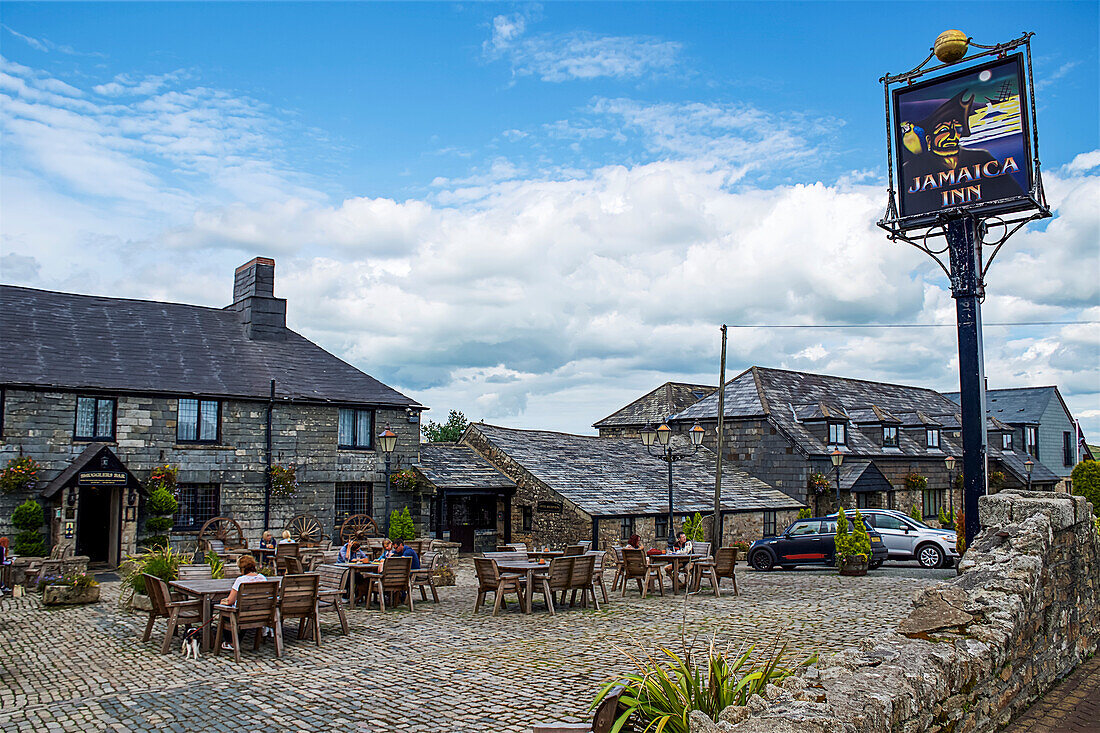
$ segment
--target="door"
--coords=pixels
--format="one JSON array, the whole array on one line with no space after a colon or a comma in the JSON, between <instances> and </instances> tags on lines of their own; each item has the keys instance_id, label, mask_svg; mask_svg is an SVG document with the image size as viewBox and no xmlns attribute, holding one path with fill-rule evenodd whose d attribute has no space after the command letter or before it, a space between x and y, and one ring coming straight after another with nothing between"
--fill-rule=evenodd
<instances>
[{"instance_id":1,"label":"door","mask_svg":"<svg viewBox=\"0 0 1100 733\"><path fill-rule=\"evenodd\" d=\"M890 557L900 557L912 554L916 533L911 531L908 524L899 518L889 514L873 514L865 517L882 537Z\"/></svg>"},{"instance_id":2,"label":"door","mask_svg":"<svg viewBox=\"0 0 1100 733\"><path fill-rule=\"evenodd\" d=\"M826 552L820 530L821 522L816 520L803 520L795 523L787 533L782 544L782 550L779 554L779 564L796 564L823 563L826 558Z\"/></svg>"},{"instance_id":3,"label":"door","mask_svg":"<svg viewBox=\"0 0 1100 733\"><path fill-rule=\"evenodd\" d=\"M76 553L89 556L89 562L109 562L111 538L111 504L112 490L108 487L86 487L79 487L79 499L77 519Z\"/></svg>"}]
</instances>

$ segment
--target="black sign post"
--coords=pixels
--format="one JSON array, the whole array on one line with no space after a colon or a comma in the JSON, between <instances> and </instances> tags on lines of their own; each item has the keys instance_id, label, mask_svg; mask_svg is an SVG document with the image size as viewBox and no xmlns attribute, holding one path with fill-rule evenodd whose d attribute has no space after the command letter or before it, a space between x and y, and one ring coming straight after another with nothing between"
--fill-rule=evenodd
<instances>
[{"instance_id":1,"label":"black sign post","mask_svg":"<svg viewBox=\"0 0 1100 733\"><path fill-rule=\"evenodd\" d=\"M984 365L981 318L987 269L1008 238L1028 222L1051 216L1042 187L1030 49L1031 32L1007 43L984 47L956 30L943 32L925 60L909 72L881 77L884 86L889 194L886 214L878 223L892 241L903 240L931 256L949 278L957 312L963 461L965 537L968 547L979 530L978 499L987 492L987 448ZM943 64L926 68L935 57ZM937 248L938 237L944 238L945 246ZM1000 236L990 238L991 227ZM992 249L987 258L982 248Z\"/></svg>"}]
</instances>

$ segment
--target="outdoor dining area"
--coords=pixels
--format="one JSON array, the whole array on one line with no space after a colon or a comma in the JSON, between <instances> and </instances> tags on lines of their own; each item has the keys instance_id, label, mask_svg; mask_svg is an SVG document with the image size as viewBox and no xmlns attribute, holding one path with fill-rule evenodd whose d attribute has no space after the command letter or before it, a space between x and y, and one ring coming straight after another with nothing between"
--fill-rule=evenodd
<instances>
[{"instance_id":1,"label":"outdoor dining area","mask_svg":"<svg viewBox=\"0 0 1100 733\"><path fill-rule=\"evenodd\" d=\"M523 544L509 544L474 559L478 588L473 612L478 612L489 594L493 595L493 617L506 607L508 594L514 595L523 613L530 614L537 594L546 610L553 615L568 602L570 608L579 603L586 608L590 602L596 610L610 601L606 577L611 576L611 592L619 591L621 598L634 586L643 599L651 592L663 596L667 579L671 595L701 593L703 580L708 581L710 592L719 597L721 580L727 578L731 581L734 594L738 594L736 576L737 547L722 547L711 556L710 543L696 542L685 551L671 549L647 551L640 547L613 545L606 551L592 550L590 542L581 542L559 550L529 549Z\"/></svg>"}]
</instances>

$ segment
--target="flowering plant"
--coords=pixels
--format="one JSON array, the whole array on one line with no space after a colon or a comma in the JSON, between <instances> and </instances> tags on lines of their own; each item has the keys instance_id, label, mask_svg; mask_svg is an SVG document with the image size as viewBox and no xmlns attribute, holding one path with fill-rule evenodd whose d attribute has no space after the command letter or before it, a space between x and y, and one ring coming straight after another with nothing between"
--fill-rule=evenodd
<instances>
[{"instance_id":1,"label":"flowering plant","mask_svg":"<svg viewBox=\"0 0 1100 733\"><path fill-rule=\"evenodd\" d=\"M830 486L828 477L823 473L814 471L809 475L808 484L809 488L813 490L816 495L820 495L829 490Z\"/></svg>"},{"instance_id":2,"label":"flowering plant","mask_svg":"<svg viewBox=\"0 0 1100 733\"><path fill-rule=\"evenodd\" d=\"M281 466L277 464L272 465L269 470L271 481L271 491L277 495L288 496L293 494L298 488L298 483L296 477L296 465L292 463L285 466Z\"/></svg>"},{"instance_id":3,"label":"flowering plant","mask_svg":"<svg viewBox=\"0 0 1100 733\"><path fill-rule=\"evenodd\" d=\"M927 488L928 481L926 477L913 471L912 473L908 474L905 480L906 488L911 491L922 491Z\"/></svg>"},{"instance_id":4,"label":"flowering plant","mask_svg":"<svg viewBox=\"0 0 1100 733\"><path fill-rule=\"evenodd\" d=\"M391 481L394 486L402 490L409 491L415 488L417 481L416 475L412 470L406 469L394 473L391 477Z\"/></svg>"},{"instance_id":5,"label":"flowering plant","mask_svg":"<svg viewBox=\"0 0 1100 733\"><path fill-rule=\"evenodd\" d=\"M152 493L161 488L168 490L173 496L177 496L177 481L178 467L173 466L167 465L155 467L152 471L146 485L147 490Z\"/></svg>"},{"instance_id":6,"label":"flowering plant","mask_svg":"<svg viewBox=\"0 0 1100 733\"><path fill-rule=\"evenodd\" d=\"M22 490L33 486L37 479L41 466L38 462L28 456L23 456L9 460L7 466L0 474L0 489L5 493L9 493Z\"/></svg>"}]
</instances>

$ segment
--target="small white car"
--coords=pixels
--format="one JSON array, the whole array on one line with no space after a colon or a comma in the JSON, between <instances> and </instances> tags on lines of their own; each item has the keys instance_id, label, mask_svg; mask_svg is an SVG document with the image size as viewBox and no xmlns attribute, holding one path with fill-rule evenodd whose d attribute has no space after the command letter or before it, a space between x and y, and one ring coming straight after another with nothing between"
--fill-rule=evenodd
<instances>
[{"instance_id":1,"label":"small white car","mask_svg":"<svg viewBox=\"0 0 1100 733\"><path fill-rule=\"evenodd\" d=\"M862 516L881 535L888 552L888 560L907 560L916 559L921 567L928 568L951 567L959 556L956 550L956 535L954 531L932 528L902 512L883 509L860 509Z\"/></svg>"}]
</instances>

